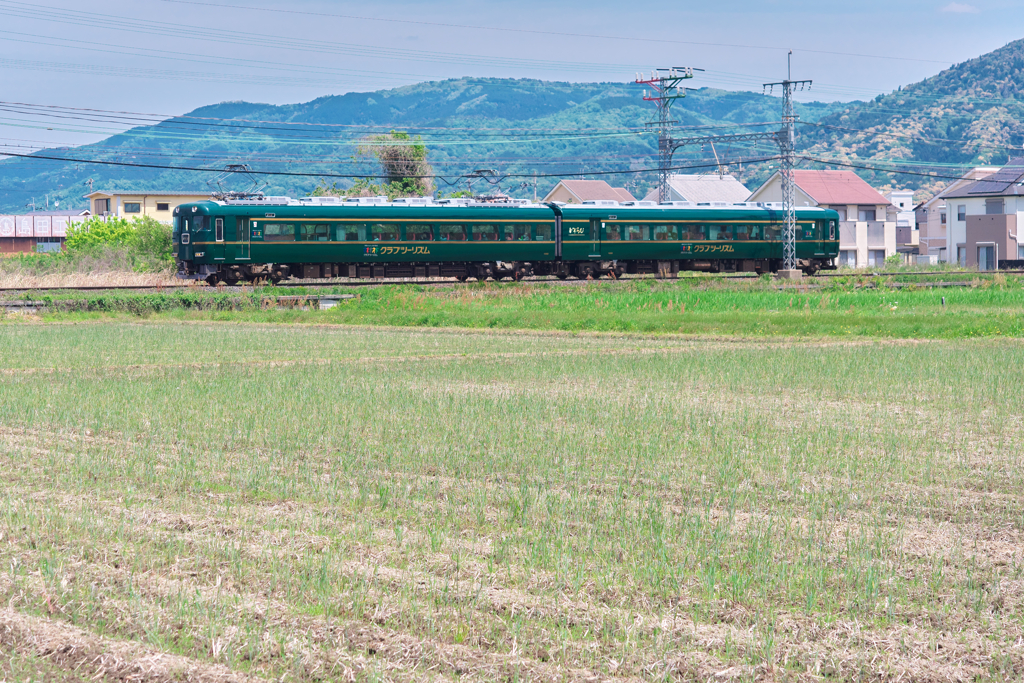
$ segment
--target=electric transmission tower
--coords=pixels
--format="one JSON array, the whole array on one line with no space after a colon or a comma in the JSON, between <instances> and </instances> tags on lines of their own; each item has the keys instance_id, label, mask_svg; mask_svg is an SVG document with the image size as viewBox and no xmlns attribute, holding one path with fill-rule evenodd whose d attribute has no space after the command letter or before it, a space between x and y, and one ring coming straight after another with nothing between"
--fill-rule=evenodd
<instances>
[{"instance_id":1,"label":"electric transmission tower","mask_svg":"<svg viewBox=\"0 0 1024 683\"><path fill-rule=\"evenodd\" d=\"M669 201L669 172L673 150L670 129L674 121L670 119L671 103L686 96L686 88L679 85L685 80L693 78L695 69L691 67L673 67L665 69L656 69L648 76L637 74L635 83L649 86L651 91L644 90L643 97L645 101L656 102L658 117L656 121L648 122L647 126L657 126L659 133L659 158L658 162L659 176L659 202Z\"/></svg>"},{"instance_id":2,"label":"electric transmission tower","mask_svg":"<svg viewBox=\"0 0 1024 683\"><path fill-rule=\"evenodd\" d=\"M812 80L793 81L791 75L791 65L792 51L789 51L787 77L784 81L764 84L770 94L775 86L781 86L783 93L783 109L782 128L778 133L778 142L781 154L781 174L783 197L784 222L783 233L783 269L793 271L797 266L795 242L796 233L794 168L795 164L795 122L797 117L794 112L793 97L794 91L810 87Z\"/></svg>"}]
</instances>

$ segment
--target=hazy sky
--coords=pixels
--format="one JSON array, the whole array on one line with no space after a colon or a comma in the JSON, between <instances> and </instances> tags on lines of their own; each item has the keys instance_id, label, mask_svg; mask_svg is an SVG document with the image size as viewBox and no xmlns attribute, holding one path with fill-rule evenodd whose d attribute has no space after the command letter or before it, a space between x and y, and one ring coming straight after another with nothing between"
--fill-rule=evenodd
<instances>
[{"instance_id":1,"label":"hazy sky","mask_svg":"<svg viewBox=\"0 0 1024 683\"><path fill-rule=\"evenodd\" d=\"M785 77L786 49L794 49L794 77L814 79L814 88L804 99L837 100L864 99L937 73L942 69L1024 37L1023 0L863 0L835 3L819 0L754 0L711 2L535 1L368 2L225 0L210 3L179 0L108 0L102 3L61 0L22 2L0 0L1 101L177 115L206 104L229 100L283 103L307 101L328 94L383 89L425 80L467 76L526 77L549 80L630 82L638 70L687 65L706 69L691 85L760 91L760 83ZM99 124L90 128L79 122L42 124L8 112L0 114L0 144L34 146L93 141L116 131Z\"/></svg>"}]
</instances>

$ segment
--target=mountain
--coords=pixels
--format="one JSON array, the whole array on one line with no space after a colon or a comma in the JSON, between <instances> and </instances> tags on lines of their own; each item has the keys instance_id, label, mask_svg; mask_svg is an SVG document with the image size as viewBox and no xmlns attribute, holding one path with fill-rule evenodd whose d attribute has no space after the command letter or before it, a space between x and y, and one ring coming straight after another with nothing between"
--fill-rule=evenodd
<instances>
[{"instance_id":1,"label":"mountain","mask_svg":"<svg viewBox=\"0 0 1024 683\"><path fill-rule=\"evenodd\" d=\"M150 126L137 127L94 144L71 149L42 150L31 159L17 158L0 161L0 212L22 211L29 200L47 192L63 206L85 206L86 181L91 179L96 189L170 190L204 188L214 174L143 166L222 169L228 163L246 163L256 170L311 174L307 176L263 176L269 194L304 195L317 186L317 174L374 174L378 169L374 161L357 155L358 142L367 135L397 129L423 136L435 171L450 177L438 183L440 190L465 189L465 181L456 178L475 169L490 168L527 177L506 179L500 188L521 196L532 196L535 171L537 193L543 195L561 176L624 169L651 169L657 164L657 134L642 127L655 116L653 105L643 101L640 87L618 83L558 83L530 80L492 79L455 79L382 91L325 97L307 103L279 106L239 102L218 103ZM697 132L736 132L741 124L779 120L781 100L755 93L702 89L690 93L672 107L678 128ZM631 183L633 191L643 194L655 179L653 173L607 176L614 185ZM815 121L839 108L836 104L800 104L803 120ZM713 159L711 148L677 153L677 164L693 163L687 159ZM228 189L246 189L240 178L226 180ZM91 164L84 161L131 163L137 167ZM345 187L352 179L327 178ZM83 161L51 161L39 157L54 157ZM479 180L474 190L487 189Z\"/></svg>"},{"instance_id":2,"label":"mountain","mask_svg":"<svg viewBox=\"0 0 1024 683\"><path fill-rule=\"evenodd\" d=\"M868 102L858 102L822 117L811 125L801 125L801 145L806 156L839 160L861 166L890 167L894 161L925 174L958 175L967 167L984 164L1001 165L1024 145L1024 42L1022 38L983 56L956 65L934 76ZM929 185L929 178L858 169L858 173L877 187L890 186L917 187Z\"/></svg>"},{"instance_id":3,"label":"mountain","mask_svg":"<svg viewBox=\"0 0 1024 683\"><path fill-rule=\"evenodd\" d=\"M134 128L89 146L37 152L32 159L14 158L0 161L0 212L23 211L28 200L48 193L64 206L83 207L87 179L97 188L171 190L204 188L214 175L180 168L222 169L228 163L247 163L255 170L302 174L261 176L271 194L305 195L317 185L319 175L346 188L354 179L326 176L373 174L379 171L374 161L358 154L359 141L369 134L400 130L422 136L435 171L446 177L437 183L441 192L467 187L458 177L475 169L495 169L507 176L500 188L519 196L543 195L561 176L601 177L643 195L656 181L657 135L643 125L655 117L654 105L643 101L640 86L618 83L568 83L505 79L453 79L381 91L324 97L306 103L280 106L238 102L215 104L156 124ZM803 168L852 167L874 186L923 189L922 197L975 164L1000 164L1024 144L1024 39L868 102L798 104L798 147ZM781 99L756 93L699 89L672 105L678 136L764 130L744 125L781 119ZM698 165L709 171L716 155L751 188L773 172L767 163L741 163L742 159L776 154L772 143L681 149L675 156L676 166ZM246 189L240 177L226 178L226 189ZM85 161L127 162L139 166L96 165ZM597 173L624 170L633 172L604 176ZM475 191L490 189L478 179ZM39 157L58 157L69 161L43 160Z\"/></svg>"}]
</instances>

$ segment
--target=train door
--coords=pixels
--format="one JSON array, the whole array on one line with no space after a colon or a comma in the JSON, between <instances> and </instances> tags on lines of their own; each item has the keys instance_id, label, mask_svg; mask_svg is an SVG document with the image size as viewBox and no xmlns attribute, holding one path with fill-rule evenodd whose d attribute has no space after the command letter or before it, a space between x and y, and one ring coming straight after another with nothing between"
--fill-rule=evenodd
<instances>
[{"instance_id":1,"label":"train door","mask_svg":"<svg viewBox=\"0 0 1024 683\"><path fill-rule=\"evenodd\" d=\"M568 261L580 261L589 260L593 242L591 235L593 222L589 221L575 220L575 221L563 219L563 232L562 259Z\"/></svg>"},{"instance_id":2,"label":"train door","mask_svg":"<svg viewBox=\"0 0 1024 683\"><path fill-rule=\"evenodd\" d=\"M237 254L236 258L239 260L246 260L250 259L250 238L251 234L249 228L247 218L237 218L236 227Z\"/></svg>"},{"instance_id":3,"label":"train door","mask_svg":"<svg viewBox=\"0 0 1024 683\"><path fill-rule=\"evenodd\" d=\"M815 221L813 225L815 233L814 251L815 257L821 257L825 256L825 238L827 237L828 221Z\"/></svg>"},{"instance_id":4,"label":"train door","mask_svg":"<svg viewBox=\"0 0 1024 683\"><path fill-rule=\"evenodd\" d=\"M592 219L590 227L591 239L591 244L589 256L592 259L601 259L601 233L604 223L599 219Z\"/></svg>"},{"instance_id":5,"label":"train door","mask_svg":"<svg viewBox=\"0 0 1024 683\"><path fill-rule=\"evenodd\" d=\"M225 261L225 246L224 223L224 218L215 218L214 229L214 233L215 241L211 248L212 256L215 261Z\"/></svg>"}]
</instances>

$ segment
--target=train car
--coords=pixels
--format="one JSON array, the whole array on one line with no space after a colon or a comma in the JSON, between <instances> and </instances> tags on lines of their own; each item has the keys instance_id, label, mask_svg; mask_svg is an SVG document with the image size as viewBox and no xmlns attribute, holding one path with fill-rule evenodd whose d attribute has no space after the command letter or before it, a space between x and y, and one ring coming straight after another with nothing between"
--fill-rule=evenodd
<instances>
[{"instance_id":1,"label":"train car","mask_svg":"<svg viewBox=\"0 0 1024 683\"><path fill-rule=\"evenodd\" d=\"M782 266L782 207L778 204L697 205L689 203L603 202L580 205L475 202L467 200L409 200L314 198L270 198L196 202L174 208L173 248L180 278L235 284L241 281L342 277L359 278L434 277L516 279L532 275L585 278L647 273L671 278L681 270L720 272L774 272ZM810 275L821 269L834 269L838 250L838 213L817 207L797 210L797 265Z\"/></svg>"}]
</instances>

